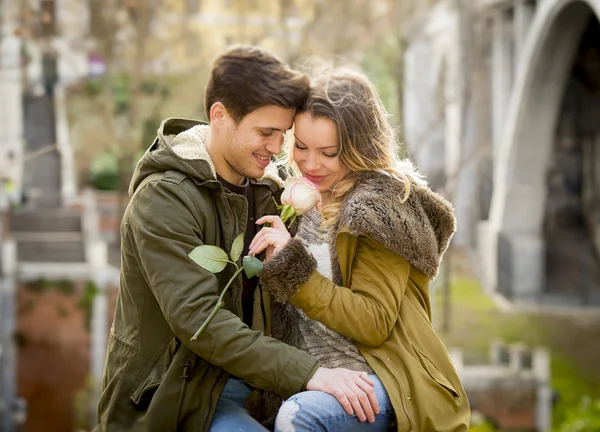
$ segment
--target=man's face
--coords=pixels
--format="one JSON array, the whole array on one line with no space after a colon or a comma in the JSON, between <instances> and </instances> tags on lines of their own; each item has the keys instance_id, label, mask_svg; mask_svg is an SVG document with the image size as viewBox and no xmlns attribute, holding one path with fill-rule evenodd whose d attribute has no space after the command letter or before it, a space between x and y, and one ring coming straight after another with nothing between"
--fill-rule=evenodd
<instances>
[{"instance_id":1,"label":"man's face","mask_svg":"<svg viewBox=\"0 0 600 432\"><path fill-rule=\"evenodd\" d=\"M246 177L253 179L261 178L273 155L278 155L281 151L285 132L292 127L295 110L272 106L267 106L258 109L245 116L237 125L229 115L225 116L224 123L221 129L223 133L219 148L227 172L218 172L222 177L233 183L239 184Z\"/></svg>"}]
</instances>

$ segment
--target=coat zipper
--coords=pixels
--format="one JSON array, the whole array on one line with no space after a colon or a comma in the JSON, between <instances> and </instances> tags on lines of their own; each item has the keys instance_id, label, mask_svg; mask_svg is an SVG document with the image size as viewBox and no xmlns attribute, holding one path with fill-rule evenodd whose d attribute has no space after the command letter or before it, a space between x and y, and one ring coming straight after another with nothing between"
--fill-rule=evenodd
<instances>
[{"instance_id":1,"label":"coat zipper","mask_svg":"<svg viewBox=\"0 0 600 432\"><path fill-rule=\"evenodd\" d=\"M192 363L190 360L185 360L181 365L183 369L181 377L180 377L183 381L180 392L178 405L177 408L176 424L174 430L177 431L178 429L179 418L181 413L181 408L183 401L184 392L188 379L190 375L189 374Z\"/></svg>"},{"instance_id":2,"label":"coat zipper","mask_svg":"<svg viewBox=\"0 0 600 432\"><path fill-rule=\"evenodd\" d=\"M411 397L405 391L404 387L401 380L397 377L393 370L385 360L375 353L371 352L371 353L380 360L387 366L389 371L393 374L397 381L400 386L401 394L402 392L401 398L403 410L408 419L409 425L409 431L412 432L414 431L413 427L416 423L412 418L410 410L407 406L405 402L405 397Z\"/></svg>"}]
</instances>

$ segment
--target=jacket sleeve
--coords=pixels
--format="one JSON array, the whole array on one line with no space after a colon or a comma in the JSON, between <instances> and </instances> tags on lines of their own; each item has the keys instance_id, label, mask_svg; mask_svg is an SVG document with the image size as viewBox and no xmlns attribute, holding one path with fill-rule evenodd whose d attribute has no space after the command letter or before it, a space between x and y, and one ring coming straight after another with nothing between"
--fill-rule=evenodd
<instances>
[{"instance_id":1,"label":"jacket sleeve","mask_svg":"<svg viewBox=\"0 0 600 432\"><path fill-rule=\"evenodd\" d=\"M128 226L125 230L141 271L175 336L194 353L215 365L259 388L274 391L286 397L302 391L318 367L317 361L309 354L266 336L262 332L252 330L230 311L223 309L219 310L209 325L196 341L189 341L216 305L221 288L215 275L203 269L187 256L197 246L202 245L203 234L202 213L199 221L194 217L195 203L181 185L164 180L146 184L133 198L129 209Z\"/></svg>"},{"instance_id":2,"label":"jacket sleeve","mask_svg":"<svg viewBox=\"0 0 600 432\"><path fill-rule=\"evenodd\" d=\"M381 345L389 336L398 318L402 298L406 290L410 271L410 263L364 235L356 238L356 251L352 262L350 287L343 287L335 284L316 270L316 261L298 240L291 240L286 247L265 264L261 277L261 282L264 288L271 292L276 301L282 302L287 299L293 305L303 310L309 317L318 321L335 331L366 346L375 347Z\"/></svg>"}]
</instances>

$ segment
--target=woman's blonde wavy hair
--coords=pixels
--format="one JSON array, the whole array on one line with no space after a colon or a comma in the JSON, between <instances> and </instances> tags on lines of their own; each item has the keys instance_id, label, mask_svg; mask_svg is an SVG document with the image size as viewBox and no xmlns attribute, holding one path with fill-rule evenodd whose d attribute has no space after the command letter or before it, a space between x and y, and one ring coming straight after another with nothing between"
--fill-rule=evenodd
<instances>
[{"instance_id":1,"label":"woman's blonde wavy hair","mask_svg":"<svg viewBox=\"0 0 600 432\"><path fill-rule=\"evenodd\" d=\"M329 198L322 210L324 227L333 224L345 196L355 185L361 173L372 171L383 173L391 176L405 183L405 195L399 198L402 202L407 201L412 183L420 185L427 184L409 159L400 159L398 155L399 150L395 131L388 119L388 115L375 88L364 74L348 68L338 68L322 72L311 80L311 88L306 102L300 112L310 113L313 118L328 118L336 124L338 145L338 155L340 163L350 171L332 190ZM293 135L286 138L284 163L293 175L300 175L299 170L293 159Z\"/></svg>"}]
</instances>

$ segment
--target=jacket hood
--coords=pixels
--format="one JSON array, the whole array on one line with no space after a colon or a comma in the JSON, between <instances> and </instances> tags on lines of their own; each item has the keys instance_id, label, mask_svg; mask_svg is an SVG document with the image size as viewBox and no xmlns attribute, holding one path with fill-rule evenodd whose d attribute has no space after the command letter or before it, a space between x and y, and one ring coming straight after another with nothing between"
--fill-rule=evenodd
<instances>
[{"instance_id":1,"label":"jacket hood","mask_svg":"<svg viewBox=\"0 0 600 432\"><path fill-rule=\"evenodd\" d=\"M142 158L138 162L129 187L130 196L145 178L154 173L175 170L182 172L198 182L217 181L216 172L205 144L210 128L207 123L196 120L181 118L168 118L162 122L157 132L157 136L152 146L148 148ZM262 180L267 180L272 186L281 187L282 182L273 166L269 165Z\"/></svg>"},{"instance_id":2,"label":"jacket hood","mask_svg":"<svg viewBox=\"0 0 600 432\"><path fill-rule=\"evenodd\" d=\"M447 248L456 229L456 224L453 207L448 201L427 187L412 183L407 201L401 204L400 199L405 193L404 183L388 175L374 172L369 172L362 175L354 188L345 197L334 227L334 238L341 230L346 229L353 235L365 235L380 243L403 258L426 275L430 279L434 279L437 275L442 257Z\"/></svg>"}]
</instances>

